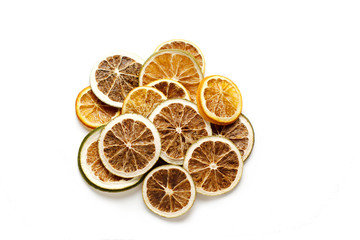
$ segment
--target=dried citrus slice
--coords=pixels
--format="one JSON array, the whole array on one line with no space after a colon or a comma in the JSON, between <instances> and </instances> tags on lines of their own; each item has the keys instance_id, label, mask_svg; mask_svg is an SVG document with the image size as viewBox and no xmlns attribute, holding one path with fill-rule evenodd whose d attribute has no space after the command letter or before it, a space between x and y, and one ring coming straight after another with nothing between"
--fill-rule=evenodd
<instances>
[{"instance_id":1,"label":"dried citrus slice","mask_svg":"<svg viewBox=\"0 0 360 240\"><path fill-rule=\"evenodd\" d=\"M202 72L204 75L205 71L205 60L203 54L199 48L198 46L197 46L193 43L189 41L181 39L174 39L163 43L158 46L155 51L157 51L167 49L178 49L183 50L191 54L197 61L202 69Z\"/></svg>"},{"instance_id":2,"label":"dried citrus slice","mask_svg":"<svg viewBox=\"0 0 360 240\"><path fill-rule=\"evenodd\" d=\"M254 143L254 131L252 126L249 120L242 113L239 118L233 123L228 125L219 125L211 124L212 128L213 135L219 135L227 138L235 144L239 150L242 156L243 162L248 158L252 151Z\"/></svg>"},{"instance_id":3,"label":"dried citrus slice","mask_svg":"<svg viewBox=\"0 0 360 240\"><path fill-rule=\"evenodd\" d=\"M150 86L155 88L161 91L168 99L175 98L182 98L190 101L190 97L189 93L185 87L179 82L169 79L161 79L149 83L147 86Z\"/></svg>"},{"instance_id":4,"label":"dried citrus slice","mask_svg":"<svg viewBox=\"0 0 360 240\"><path fill-rule=\"evenodd\" d=\"M202 138L190 146L190 147L186 154L184 162L184 168L189 172L193 179L198 193L211 196L219 195L227 192L233 189L237 184L241 178L243 167L243 162L239 151L233 142L223 137L217 136L210 136Z\"/></svg>"},{"instance_id":5,"label":"dried citrus slice","mask_svg":"<svg viewBox=\"0 0 360 240\"><path fill-rule=\"evenodd\" d=\"M203 77L202 71L195 58L186 52L181 50L169 49L167 50L163 50L156 52L151 56L147 60L144 64L140 72L139 79L140 85L146 85L153 81L161 79L171 79L179 82L189 91L192 102L196 100L196 93L200 82Z\"/></svg>"},{"instance_id":6,"label":"dried citrus slice","mask_svg":"<svg viewBox=\"0 0 360 240\"><path fill-rule=\"evenodd\" d=\"M118 176L128 178L135 177L143 174L149 170L156 162L159 158L161 147L159 134L153 123L146 118L138 114L124 114L116 118L106 125L99 138L99 155L105 167L112 173Z\"/></svg>"},{"instance_id":7,"label":"dried citrus slice","mask_svg":"<svg viewBox=\"0 0 360 240\"><path fill-rule=\"evenodd\" d=\"M108 123L112 119L120 114L120 109L108 105L104 103L97 98L93 92L90 87L87 87L81 91L77 96L75 106L76 110L76 114L79 120L86 126L92 129Z\"/></svg>"},{"instance_id":8,"label":"dried citrus slice","mask_svg":"<svg viewBox=\"0 0 360 240\"><path fill-rule=\"evenodd\" d=\"M242 97L240 92L237 86L229 79L225 77L218 75L214 75L206 77L202 80L199 86L197 94L197 102L200 112L204 118L212 123L220 125L225 125L229 124L233 122L240 116L242 108Z\"/></svg>"},{"instance_id":9,"label":"dried citrus slice","mask_svg":"<svg viewBox=\"0 0 360 240\"><path fill-rule=\"evenodd\" d=\"M83 140L79 149L78 158L78 163L79 169L82 175L87 182L92 186L97 189L104 191L122 191L130 188L134 186L141 181L142 177L140 176L132 178L123 178L115 175L111 173L105 168L100 159L98 151L98 141L103 125L102 127L97 128L88 134Z\"/></svg>"},{"instance_id":10,"label":"dried citrus slice","mask_svg":"<svg viewBox=\"0 0 360 240\"><path fill-rule=\"evenodd\" d=\"M134 88L131 92L130 90L129 94L126 97L123 103L122 112L122 114L128 113L132 113L139 114L145 117L147 117L158 104L167 99L165 95L160 91L155 88L147 86L142 86Z\"/></svg>"},{"instance_id":11,"label":"dried citrus slice","mask_svg":"<svg viewBox=\"0 0 360 240\"><path fill-rule=\"evenodd\" d=\"M139 85L139 80L138 78L140 70L144 61L139 57L131 53L120 52L107 56L98 61L93 68L90 75L90 84L93 91L96 96L102 101L112 106L117 107L122 107L122 103L126 96L131 90Z\"/></svg>"},{"instance_id":12,"label":"dried citrus slice","mask_svg":"<svg viewBox=\"0 0 360 240\"><path fill-rule=\"evenodd\" d=\"M208 136L212 134L210 123L203 119L199 113L195 103L182 99L171 99L165 101L158 105L150 115L149 118L154 124L160 133L161 141L161 158L169 163L180 165L182 164L187 150L190 146L193 143L201 137Z\"/></svg>"},{"instance_id":13,"label":"dried citrus slice","mask_svg":"<svg viewBox=\"0 0 360 240\"><path fill-rule=\"evenodd\" d=\"M143 198L146 205L150 210L159 215L168 218L177 217L188 211L192 206L195 200L196 192L194 183L190 175L182 167L171 165L163 165L152 170L146 177L143 184Z\"/></svg>"}]
</instances>

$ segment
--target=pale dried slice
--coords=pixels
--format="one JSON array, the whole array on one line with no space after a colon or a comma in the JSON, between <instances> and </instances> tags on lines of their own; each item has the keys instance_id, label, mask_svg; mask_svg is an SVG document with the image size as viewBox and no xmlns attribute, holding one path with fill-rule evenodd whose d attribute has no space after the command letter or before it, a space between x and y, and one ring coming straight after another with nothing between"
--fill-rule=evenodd
<instances>
[{"instance_id":1,"label":"pale dried slice","mask_svg":"<svg viewBox=\"0 0 360 240\"><path fill-rule=\"evenodd\" d=\"M213 135L219 135L227 138L235 144L239 150L242 156L243 162L248 158L252 151L254 143L254 131L252 125L248 119L242 113L239 118L233 123L228 125L221 125L211 124L212 128Z\"/></svg>"},{"instance_id":2,"label":"pale dried slice","mask_svg":"<svg viewBox=\"0 0 360 240\"><path fill-rule=\"evenodd\" d=\"M236 84L229 79L223 76L217 75L213 75L205 78L201 80L196 97L197 99L197 104L200 112L205 119L212 123L220 125L225 125L229 124L233 122L240 116L242 108L242 97L240 92Z\"/></svg>"},{"instance_id":3,"label":"pale dried slice","mask_svg":"<svg viewBox=\"0 0 360 240\"><path fill-rule=\"evenodd\" d=\"M167 50L163 50L156 52L146 60L140 72L139 79L139 85L146 85L153 81L161 79L171 79L179 82L189 91L192 102L196 100L196 93L200 82L203 78L203 74L201 69L194 57L182 50L169 49Z\"/></svg>"},{"instance_id":4,"label":"pale dried slice","mask_svg":"<svg viewBox=\"0 0 360 240\"><path fill-rule=\"evenodd\" d=\"M191 54L197 61L202 69L202 72L204 75L205 71L205 59L202 52L201 52L200 48L193 43L189 41L182 39L174 39L168 41L161 44L156 48L155 52L160 50L169 49L178 49L183 50Z\"/></svg>"},{"instance_id":5,"label":"pale dried slice","mask_svg":"<svg viewBox=\"0 0 360 240\"><path fill-rule=\"evenodd\" d=\"M190 146L193 143L202 137L211 135L212 133L210 123L203 119L199 113L196 104L183 99L171 99L163 102L158 106L154 110L150 115L149 118L154 124L160 133L161 141L161 158L169 163L180 165L182 164L187 150Z\"/></svg>"},{"instance_id":6,"label":"pale dried slice","mask_svg":"<svg viewBox=\"0 0 360 240\"><path fill-rule=\"evenodd\" d=\"M123 178L115 175L109 172L102 163L99 156L98 149L98 141L100 133L103 128L103 126L90 132L83 140L79 149L78 156L78 164L80 172L85 180L92 186L97 189L104 191L116 192L117 191L122 191L133 187L141 181L142 177L140 176L132 178Z\"/></svg>"},{"instance_id":7,"label":"pale dried slice","mask_svg":"<svg viewBox=\"0 0 360 240\"><path fill-rule=\"evenodd\" d=\"M126 97L123 103L122 112L122 114L129 113L133 113L142 115L142 116L146 117L153 111L155 107L161 103L163 101L167 99L165 95L160 91L155 88L147 86L141 86L133 89Z\"/></svg>"},{"instance_id":8,"label":"pale dried slice","mask_svg":"<svg viewBox=\"0 0 360 240\"><path fill-rule=\"evenodd\" d=\"M102 125L106 124L110 121L116 116L120 115L120 109L108 105L104 103L97 98L93 92L90 87L86 87L78 94L75 105L76 110L76 114L79 120L87 127L93 129Z\"/></svg>"},{"instance_id":9,"label":"pale dried slice","mask_svg":"<svg viewBox=\"0 0 360 240\"><path fill-rule=\"evenodd\" d=\"M160 137L158 132L153 123L146 118L138 114L124 114L116 118L106 125L99 138L99 154L103 164L110 172L118 176L129 178L139 176L148 171L156 162L159 158L161 148Z\"/></svg>"},{"instance_id":10,"label":"pale dried slice","mask_svg":"<svg viewBox=\"0 0 360 240\"><path fill-rule=\"evenodd\" d=\"M96 63L91 72L90 77L90 85L95 95L102 101L109 105L120 108L126 96L131 90L139 85L139 76L140 70L144 61L139 57L131 53L125 52L117 52L117 53L106 56Z\"/></svg>"},{"instance_id":11,"label":"pale dried slice","mask_svg":"<svg viewBox=\"0 0 360 240\"><path fill-rule=\"evenodd\" d=\"M147 86L150 86L155 88L159 90L169 99L176 98L180 98L188 100L192 100L190 98L189 92L187 90L180 82L169 79L161 79L149 83Z\"/></svg>"},{"instance_id":12,"label":"pale dried slice","mask_svg":"<svg viewBox=\"0 0 360 240\"><path fill-rule=\"evenodd\" d=\"M182 167L171 165L163 165L152 170L146 177L143 184L143 198L146 205L153 212L161 216L169 218L177 217L187 212L192 206L195 200L196 194L194 183L190 175Z\"/></svg>"},{"instance_id":13,"label":"pale dried slice","mask_svg":"<svg viewBox=\"0 0 360 240\"><path fill-rule=\"evenodd\" d=\"M198 193L211 196L223 194L233 189L238 183L241 177L243 169L243 162L239 151L232 141L220 136L211 136L209 137L205 137L199 140L192 145L191 145L186 154L184 164L184 168L189 172L193 179Z\"/></svg>"}]
</instances>

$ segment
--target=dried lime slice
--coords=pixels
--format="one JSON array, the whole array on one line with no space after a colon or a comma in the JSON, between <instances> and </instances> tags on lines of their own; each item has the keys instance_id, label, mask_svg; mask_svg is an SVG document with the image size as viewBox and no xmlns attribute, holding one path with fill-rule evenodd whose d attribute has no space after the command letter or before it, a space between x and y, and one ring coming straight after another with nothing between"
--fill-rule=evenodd
<instances>
[{"instance_id":1,"label":"dried lime slice","mask_svg":"<svg viewBox=\"0 0 360 240\"><path fill-rule=\"evenodd\" d=\"M104 191L109 191L113 192L118 191L122 191L133 187L141 181L142 177L140 176L132 178L123 178L115 175L109 172L105 167L101 161L99 156L98 149L98 141L100 133L104 126L97 128L88 134L83 140L79 149L78 158L78 164L80 172L85 180L92 186L97 189Z\"/></svg>"}]
</instances>

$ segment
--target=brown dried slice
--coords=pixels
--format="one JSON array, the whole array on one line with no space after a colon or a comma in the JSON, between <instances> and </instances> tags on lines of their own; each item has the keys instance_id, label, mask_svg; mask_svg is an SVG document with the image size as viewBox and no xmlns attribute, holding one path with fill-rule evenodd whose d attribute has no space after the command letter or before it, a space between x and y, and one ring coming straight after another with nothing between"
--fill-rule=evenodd
<instances>
[{"instance_id":1,"label":"brown dried slice","mask_svg":"<svg viewBox=\"0 0 360 240\"><path fill-rule=\"evenodd\" d=\"M127 178L139 176L147 172L155 164L159 157L161 148L159 134L153 123L146 118L138 114L124 114L116 118L107 125L101 133L99 140L99 154L103 164L112 173L118 176Z\"/></svg>"},{"instance_id":2,"label":"brown dried slice","mask_svg":"<svg viewBox=\"0 0 360 240\"><path fill-rule=\"evenodd\" d=\"M196 187L197 192L206 195L213 196L223 194L233 189L237 184L241 178L243 167L243 162L239 151L233 142L223 137L217 136L209 136L211 137L206 137L199 140L190 147L186 154L184 162L184 168L189 172L193 179Z\"/></svg>"},{"instance_id":3,"label":"brown dried slice","mask_svg":"<svg viewBox=\"0 0 360 240\"><path fill-rule=\"evenodd\" d=\"M155 88L162 92L168 99L175 98L180 98L188 100L190 100L190 96L187 90L186 89L180 82L169 79L161 79L149 83L147 86L150 86Z\"/></svg>"},{"instance_id":4,"label":"brown dried slice","mask_svg":"<svg viewBox=\"0 0 360 240\"><path fill-rule=\"evenodd\" d=\"M132 178L123 178L115 175L109 172L102 163L99 156L98 149L98 141L101 131L104 127L99 127L94 130L87 135L84 139L79 149L78 158L78 163L79 169L82 175L87 182L92 186L97 189L104 191L122 191L130 188L134 186L141 181L141 176L136 177Z\"/></svg>"},{"instance_id":5,"label":"brown dried slice","mask_svg":"<svg viewBox=\"0 0 360 240\"><path fill-rule=\"evenodd\" d=\"M248 119L242 113L239 118L233 123L228 125L219 125L211 124L212 128L213 135L217 135L225 137L229 139L236 145L240 152L242 156L243 162L248 158L252 151L254 143L254 131L252 125Z\"/></svg>"},{"instance_id":6,"label":"brown dried slice","mask_svg":"<svg viewBox=\"0 0 360 240\"><path fill-rule=\"evenodd\" d=\"M210 123L203 119L199 113L196 105L189 101L182 99L171 99L165 101L158 105L150 115L149 118L154 124L158 130L161 138L161 158L167 162L173 164L182 165L186 152L190 145L202 137L211 135L212 134Z\"/></svg>"},{"instance_id":7,"label":"brown dried slice","mask_svg":"<svg viewBox=\"0 0 360 240\"><path fill-rule=\"evenodd\" d=\"M163 101L167 99L165 95L162 92L155 88L147 86L141 86L133 89L126 97L123 103L122 112L122 114L129 113L134 113L139 114L145 117L149 117L147 116L153 111L155 107L161 103Z\"/></svg>"},{"instance_id":8,"label":"brown dried slice","mask_svg":"<svg viewBox=\"0 0 360 240\"><path fill-rule=\"evenodd\" d=\"M120 108L126 96L131 90L139 85L139 76L140 70L144 61L139 57L131 53L120 52L103 58L97 63L96 63L90 75L90 84L93 91L96 96L102 101L109 105Z\"/></svg>"},{"instance_id":9,"label":"brown dried slice","mask_svg":"<svg viewBox=\"0 0 360 240\"><path fill-rule=\"evenodd\" d=\"M143 66L139 75L139 85L146 85L153 81L161 79L171 79L179 82L189 91L192 102L196 100L196 93L200 82L203 78L203 74L201 69L194 57L185 51L172 49L167 49L156 52L151 56L147 59Z\"/></svg>"},{"instance_id":10,"label":"brown dried slice","mask_svg":"<svg viewBox=\"0 0 360 240\"><path fill-rule=\"evenodd\" d=\"M194 183L189 173L179 166L169 165L163 165L152 170L146 177L143 184L143 198L146 205L150 210L159 215L168 218L177 217L188 211L192 206L195 200L196 191Z\"/></svg>"}]
</instances>

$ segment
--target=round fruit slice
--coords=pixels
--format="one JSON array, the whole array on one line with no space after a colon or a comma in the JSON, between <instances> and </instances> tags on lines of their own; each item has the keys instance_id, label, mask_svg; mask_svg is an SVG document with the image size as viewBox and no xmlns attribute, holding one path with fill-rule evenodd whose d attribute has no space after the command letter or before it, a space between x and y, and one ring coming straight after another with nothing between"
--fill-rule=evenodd
<instances>
[{"instance_id":1,"label":"round fruit slice","mask_svg":"<svg viewBox=\"0 0 360 240\"><path fill-rule=\"evenodd\" d=\"M237 86L229 79L225 77L217 75L213 75L207 77L202 80L199 86L197 93L197 101L198 107L200 112L204 118L212 123L220 125L225 125L229 124L233 122L240 116L242 108L242 97L240 92Z\"/></svg>"},{"instance_id":2,"label":"round fruit slice","mask_svg":"<svg viewBox=\"0 0 360 240\"><path fill-rule=\"evenodd\" d=\"M190 96L186 88L179 82L169 79L161 79L149 83L147 86L150 86L155 88L161 91L168 99L175 98L180 98L188 100L190 100Z\"/></svg>"},{"instance_id":3,"label":"round fruit slice","mask_svg":"<svg viewBox=\"0 0 360 240\"><path fill-rule=\"evenodd\" d=\"M96 96L102 101L112 106L117 107L122 107L122 103L126 96L131 90L139 85L139 80L138 78L140 70L144 61L139 57L131 53L120 52L115 54L102 58L93 68L90 75L90 84L93 91Z\"/></svg>"},{"instance_id":4,"label":"round fruit slice","mask_svg":"<svg viewBox=\"0 0 360 240\"><path fill-rule=\"evenodd\" d=\"M97 128L88 134L83 140L79 149L78 158L78 163L79 169L82 175L87 182L92 186L97 189L104 191L109 191L113 192L118 191L122 191L130 188L134 186L141 181L142 177L140 176L132 178L123 178L115 175L111 173L105 168L100 159L98 151L98 141L100 133L104 126Z\"/></svg>"},{"instance_id":5,"label":"round fruit slice","mask_svg":"<svg viewBox=\"0 0 360 240\"><path fill-rule=\"evenodd\" d=\"M163 102L158 106L154 110L150 115L149 118L154 124L160 133L161 141L161 158L167 162L173 164L182 165L186 152L190 145L200 138L206 136L208 136L212 134L210 123L203 119L199 113L195 103L182 99L171 99Z\"/></svg>"},{"instance_id":6,"label":"round fruit slice","mask_svg":"<svg viewBox=\"0 0 360 240\"><path fill-rule=\"evenodd\" d=\"M108 123L112 119L120 114L120 109L108 105L104 103L97 98L93 92L90 87L87 87L81 91L77 96L75 106L76 110L76 114L79 120L86 126L93 129L100 126Z\"/></svg>"},{"instance_id":7,"label":"round fruit slice","mask_svg":"<svg viewBox=\"0 0 360 240\"><path fill-rule=\"evenodd\" d=\"M197 46L193 43L189 41L181 39L173 39L175 40L170 40L161 44L156 48L155 52L160 50L169 49L176 49L183 50L191 54L197 61L202 69L202 72L204 75L205 71L205 60L203 55L201 51L198 46Z\"/></svg>"},{"instance_id":8,"label":"round fruit slice","mask_svg":"<svg viewBox=\"0 0 360 240\"><path fill-rule=\"evenodd\" d=\"M169 165L163 165L152 170L146 177L143 184L143 198L146 205L153 212L161 216L169 218L177 217L188 211L192 206L195 200L196 192L194 183L189 173L179 166Z\"/></svg>"},{"instance_id":9,"label":"round fruit slice","mask_svg":"<svg viewBox=\"0 0 360 240\"><path fill-rule=\"evenodd\" d=\"M190 147L186 154L184 164L184 168L188 170L194 181L198 193L211 196L223 194L233 189L237 184L241 178L243 167L243 163L240 152L234 144L229 140L223 137L217 136L212 136L208 137L205 137L199 140Z\"/></svg>"},{"instance_id":10,"label":"round fruit slice","mask_svg":"<svg viewBox=\"0 0 360 240\"><path fill-rule=\"evenodd\" d=\"M158 104L167 99L165 95L160 91L155 88L147 86L141 86L133 89L126 97L123 103L122 112L122 114L129 113L133 113L143 115L141 116L147 117L153 110Z\"/></svg>"},{"instance_id":11,"label":"round fruit slice","mask_svg":"<svg viewBox=\"0 0 360 240\"><path fill-rule=\"evenodd\" d=\"M213 135L219 135L227 138L231 140L236 146L239 150L242 156L243 162L248 158L252 151L254 143L254 131L252 126L249 120L242 114L241 114L239 118L233 123L228 125L219 125L211 124L212 128Z\"/></svg>"},{"instance_id":12,"label":"round fruit slice","mask_svg":"<svg viewBox=\"0 0 360 240\"><path fill-rule=\"evenodd\" d=\"M106 125L99 138L99 154L103 164L110 172L118 176L128 178L139 176L148 171L156 162L159 158L161 147L159 134L153 123L143 116L136 114L124 114L116 118L108 124Z\"/></svg>"},{"instance_id":13,"label":"round fruit slice","mask_svg":"<svg viewBox=\"0 0 360 240\"><path fill-rule=\"evenodd\" d=\"M179 82L189 91L192 102L196 100L196 93L200 82L203 77L202 71L195 58L186 52L181 50L169 49L167 50L162 50L154 53L144 64L140 72L139 79L140 85L146 85L153 81L161 79L171 79Z\"/></svg>"}]
</instances>

